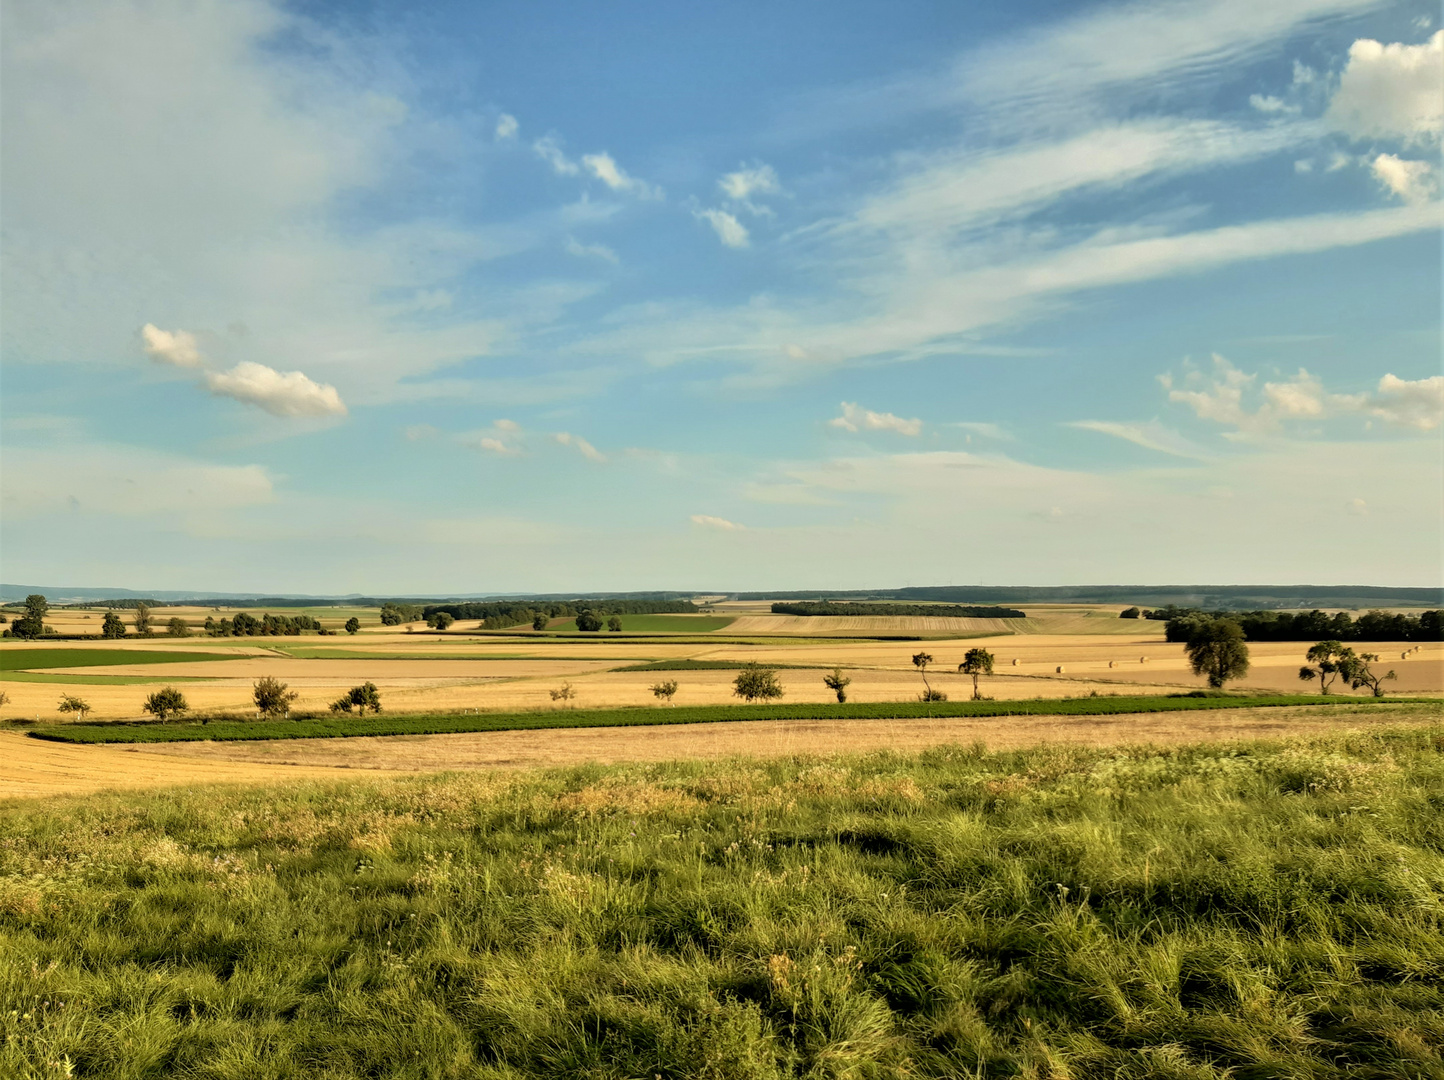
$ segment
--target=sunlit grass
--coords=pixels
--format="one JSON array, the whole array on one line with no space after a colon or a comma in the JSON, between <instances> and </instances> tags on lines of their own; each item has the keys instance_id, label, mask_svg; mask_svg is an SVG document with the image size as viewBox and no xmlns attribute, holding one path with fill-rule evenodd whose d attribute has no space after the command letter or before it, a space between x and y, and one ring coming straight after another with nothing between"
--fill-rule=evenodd
<instances>
[{"instance_id":1,"label":"sunlit grass","mask_svg":"<svg viewBox=\"0 0 1444 1080\"><path fill-rule=\"evenodd\" d=\"M130 1077L958 1077L1424 1077L1444 1070L1444 742L1431 730L1240 745L1128 751L1051 747L1000 755L954 746L913 757L714 762L248 789L211 788L8 804L0 819L0 1075Z\"/></svg>"}]
</instances>

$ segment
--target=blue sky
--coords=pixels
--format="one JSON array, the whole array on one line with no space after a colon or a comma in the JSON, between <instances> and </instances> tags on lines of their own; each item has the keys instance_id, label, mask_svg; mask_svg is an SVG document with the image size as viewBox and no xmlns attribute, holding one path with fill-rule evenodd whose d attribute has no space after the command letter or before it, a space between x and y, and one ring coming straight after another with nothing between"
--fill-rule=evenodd
<instances>
[{"instance_id":1,"label":"blue sky","mask_svg":"<svg viewBox=\"0 0 1444 1080\"><path fill-rule=\"evenodd\" d=\"M0 573L9 581L145 588L426 594L604 589L846 588L904 584L1144 582L1441 584L1441 142L1444 46L1432 4L1305 0L1056 4L356 4L16 2L4 5L0 243Z\"/></svg>"}]
</instances>

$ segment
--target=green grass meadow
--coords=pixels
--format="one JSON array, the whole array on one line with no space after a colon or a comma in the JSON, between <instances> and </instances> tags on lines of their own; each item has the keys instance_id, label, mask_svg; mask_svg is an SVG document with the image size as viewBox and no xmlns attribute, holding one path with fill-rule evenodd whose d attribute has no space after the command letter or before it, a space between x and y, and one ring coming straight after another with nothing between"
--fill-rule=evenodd
<instances>
[{"instance_id":1,"label":"green grass meadow","mask_svg":"<svg viewBox=\"0 0 1444 1080\"><path fill-rule=\"evenodd\" d=\"M954 745L920 755L692 763L244 788L193 788L4 804L0 823L0 1075L18 1078L573 1078L577 1080L779 1078L1416 1078L1444 1076L1444 738L1434 728L1302 740L1123 751L1053 746L1002 755Z\"/></svg>"},{"instance_id":2,"label":"green grass meadow","mask_svg":"<svg viewBox=\"0 0 1444 1080\"><path fill-rule=\"evenodd\" d=\"M94 648L30 648L0 647L0 672L38 670L53 668L70 668L217 661L236 659L235 654L187 651L145 650Z\"/></svg>"}]
</instances>

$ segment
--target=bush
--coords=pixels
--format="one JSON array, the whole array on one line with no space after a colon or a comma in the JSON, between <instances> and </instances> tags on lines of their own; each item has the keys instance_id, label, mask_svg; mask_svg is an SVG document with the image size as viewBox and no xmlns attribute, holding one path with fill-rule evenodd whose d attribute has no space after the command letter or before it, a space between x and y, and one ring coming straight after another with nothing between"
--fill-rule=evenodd
<instances>
[{"instance_id":1,"label":"bush","mask_svg":"<svg viewBox=\"0 0 1444 1080\"><path fill-rule=\"evenodd\" d=\"M603 625L601 619L589 610L576 615L575 624L579 631L588 632L600 631Z\"/></svg>"},{"instance_id":2,"label":"bush","mask_svg":"<svg viewBox=\"0 0 1444 1080\"><path fill-rule=\"evenodd\" d=\"M85 700L75 695L63 694L60 699L57 707L59 712L67 714L73 713L78 714L81 720L85 719L91 707Z\"/></svg>"},{"instance_id":3,"label":"bush","mask_svg":"<svg viewBox=\"0 0 1444 1080\"><path fill-rule=\"evenodd\" d=\"M539 632L546 630L549 622L549 617L547 613L543 611L539 611L534 614L531 621L533 630Z\"/></svg>"},{"instance_id":4,"label":"bush","mask_svg":"<svg viewBox=\"0 0 1444 1080\"><path fill-rule=\"evenodd\" d=\"M553 689L549 691L552 701L569 701L576 697L576 690L569 681L564 683L561 687Z\"/></svg>"},{"instance_id":5,"label":"bush","mask_svg":"<svg viewBox=\"0 0 1444 1080\"><path fill-rule=\"evenodd\" d=\"M169 620L167 627L168 634L173 637L178 637L182 638L192 636L192 632L185 620L179 617L174 617Z\"/></svg>"},{"instance_id":6,"label":"bush","mask_svg":"<svg viewBox=\"0 0 1444 1080\"><path fill-rule=\"evenodd\" d=\"M353 616L347 620L344 626L346 633L354 635L360 630L360 623L359 618Z\"/></svg>"},{"instance_id":7,"label":"bush","mask_svg":"<svg viewBox=\"0 0 1444 1080\"><path fill-rule=\"evenodd\" d=\"M748 701L778 699L785 694L779 682L776 669L759 665L755 663L748 663L740 672L734 681L734 694Z\"/></svg>"},{"instance_id":8,"label":"bush","mask_svg":"<svg viewBox=\"0 0 1444 1080\"><path fill-rule=\"evenodd\" d=\"M663 699L670 703L672 698L680 687L676 680L666 680L653 685L649 688L654 695L658 698Z\"/></svg>"},{"instance_id":9,"label":"bush","mask_svg":"<svg viewBox=\"0 0 1444 1080\"><path fill-rule=\"evenodd\" d=\"M948 700L947 696L944 692L932 689L928 689L919 695L918 700L922 702L944 702Z\"/></svg>"},{"instance_id":10,"label":"bush","mask_svg":"<svg viewBox=\"0 0 1444 1080\"><path fill-rule=\"evenodd\" d=\"M623 629L621 617L614 615L608 619L607 625L609 632L619 632Z\"/></svg>"},{"instance_id":11,"label":"bush","mask_svg":"<svg viewBox=\"0 0 1444 1080\"><path fill-rule=\"evenodd\" d=\"M150 695L142 706L143 711L152 714L159 722L183 714L190 708L182 692L172 687L167 687Z\"/></svg>"},{"instance_id":12,"label":"bush","mask_svg":"<svg viewBox=\"0 0 1444 1080\"><path fill-rule=\"evenodd\" d=\"M126 628L119 618L112 612L107 612L104 617L101 632L104 639L119 639L126 635Z\"/></svg>"},{"instance_id":13,"label":"bush","mask_svg":"<svg viewBox=\"0 0 1444 1080\"><path fill-rule=\"evenodd\" d=\"M1135 606L1122 611L1119 617L1125 619L1140 619L1142 614L1140 608Z\"/></svg>"},{"instance_id":14,"label":"bush","mask_svg":"<svg viewBox=\"0 0 1444 1080\"><path fill-rule=\"evenodd\" d=\"M845 703L847 699L846 688L850 684L851 679L843 676L841 667L836 667L831 674L823 677L824 684L835 693L838 703Z\"/></svg>"}]
</instances>

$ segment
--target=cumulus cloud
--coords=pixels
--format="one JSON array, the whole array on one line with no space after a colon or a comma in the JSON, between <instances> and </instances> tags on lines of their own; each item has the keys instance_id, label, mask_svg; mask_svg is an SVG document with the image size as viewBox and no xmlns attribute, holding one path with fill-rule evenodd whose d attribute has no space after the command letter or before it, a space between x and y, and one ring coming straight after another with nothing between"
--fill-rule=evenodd
<instances>
[{"instance_id":1,"label":"cumulus cloud","mask_svg":"<svg viewBox=\"0 0 1444 1080\"><path fill-rule=\"evenodd\" d=\"M585 245L568 235L566 246L566 251L571 255L584 258L598 258L617 265L620 260L615 251L605 245L599 244Z\"/></svg>"},{"instance_id":2,"label":"cumulus cloud","mask_svg":"<svg viewBox=\"0 0 1444 1080\"><path fill-rule=\"evenodd\" d=\"M277 417L345 415L347 410L334 386L316 383L298 370L283 374L263 364L245 361L224 372L206 372L205 383L214 394L257 406Z\"/></svg>"},{"instance_id":3,"label":"cumulus cloud","mask_svg":"<svg viewBox=\"0 0 1444 1080\"><path fill-rule=\"evenodd\" d=\"M719 209L706 209L693 212L697 220L704 220L710 224L723 244L728 247L740 249L749 246L749 231L734 215Z\"/></svg>"},{"instance_id":4,"label":"cumulus cloud","mask_svg":"<svg viewBox=\"0 0 1444 1080\"><path fill-rule=\"evenodd\" d=\"M141 329L145 352L157 361L180 367L192 368L201 366L203 360L195 335L183 330L165 331L147 322Z\"/></svg>"},{"instance_id":5,"label":"cumulus cloud","mask_svg":"<svg viewBox=\"0 0 1444 1080\"><path fill-rule=\"evenodd\" d=\"M1267 114L1284 114L1297 113L1300 109L1275 96L1255 93L1250 96L1249 105L1257 111Z\"/></svg>"},{"instance_id":6,"label":"cumulus cloud","mask_svg":"<svg viewBox=\"0 0 1444 1080\"><path fill-rule=\"evenodd\" d=\"M1444 423L1444 375L1436 375L1420 380L1404 380L1387 373L1380 381L1375 395L1366 407L1369 413L1390 423L1420 430L1432 430Z\"/></svg>"},{"instance_id":7,"label":"cumulus cloud","mask_svg":"<svg viewBox=\"0 0 1444 1080\"><path fill-rule=\"evenodd\" d=\"M1408 142L1437 141L1444 128L1444 31L1440 31L1420 45L1386 44L1370 39L1357 39L1350 48L1349 58L1325 116L1337 129L1359 138L1396 137Z\"/></svg>"},{"instance_id":8,"label":"cumulus cloud","mask_svg":"<svg viewBox=\"0 0 1444 1080\"><path fill-rule=\"evenodd\" d=\"M600 463L605 463L608 459L591 444L584 439L566 432L560 432L553 435L554 440L560 445L573 447L590 460Z\"/></svg>"},{"instance_id":9,"label":"cumulus cloud","mask_svg":"<svg viewBox=\"0 0 1444 1080\"><path fill-rule=\"evenodd\" d=\"M860 430L885 430L908 436L918 436L924 423L919 419L905 419L890 413L878 413L862 408L855 403L841 402L842 415L829 421L829 426L836 427L854 433Z\"/></svg>"},{"instance_id":10,"label":"cumulus cloud","mask_svg":"<svg viewBox=\"0 0 1444 1080\"><path fill-rule=\"evenodd\" d=\"M630 193L644 199L659 198L661 194L660 190L625 172L607 152L583 155L581 161L586 170L613 191Z\"/></svg>"},{"instance_id":11,"label":"cumulus cloud","mask_svg":"<svg viewBox=\"0 0 1444 1080\"><path fill-rule=\"evenodd\" d=\"M533 151L541 158L549 164L558 175L574 176L579 174L580 168L578 164L567 157L561 148L558 140L551 136L546 136L533 143Z\"/></svg>"},{"instance_id":12,"label":"cumulus cloud","mask_svg":"<svg viewBox=\"0 0 1444 1080\"><path fill-rule=\"evenodd\" d=\"M1263 384L1259 396L1263 399L1251 410L1243 400L1257 376L1241 372L1221 356L1215 355L1212 378L1190 371L1184 389L1175 389L1170 375L1161 378L1171 400L1188 405L1199 417L1238 429L1225 437L1244 438L1276 431L1285 421L1317 421L1348 414L1371 416L1392 425L1420 430L1432 430L1444 422L1444 375L1409 381L1387 373L1380 381L1374 393L1338 394L1327 392L1319 378L1302 368L1291 379Z\"/></svg>"},{"instance_id":13,"label":"cumulus cloud","mask_svg":"<svg viewBox=\"0 0 1444 1080\"><path fill-rule=\"evenodd\" d=\"M1429 201L1438 190L1438 178L1436 170L1427 162L1401 159L1393 154L1381 153L1371 162L1371 171L1381 185L1407 203L1417 204Z\"/></svg>"},{"instance_id":14,"label":"cumulus cloud","mask_svg":"<svg viewBox=\"0 0 1444 1080\"><path fill-rule=\"evenodd\" d=\"M516 118L510 114L502 113L499 117L495 129L495 137L499 140L504 140L516 137L519 129L519 124Z\"/></svg>"},{"instance_id":15,"label":"cumulus cloud","mask_svg":"<svg viewBox=\"0 0 1444 1080\"><path fill-rule=\"evenodd\" d=\"M702 527L724 531L739 531L744 530L745 526L733 522L717 516L700 514L694 514L689 518L693 523Z\"/></svg>"}]
</instances>

